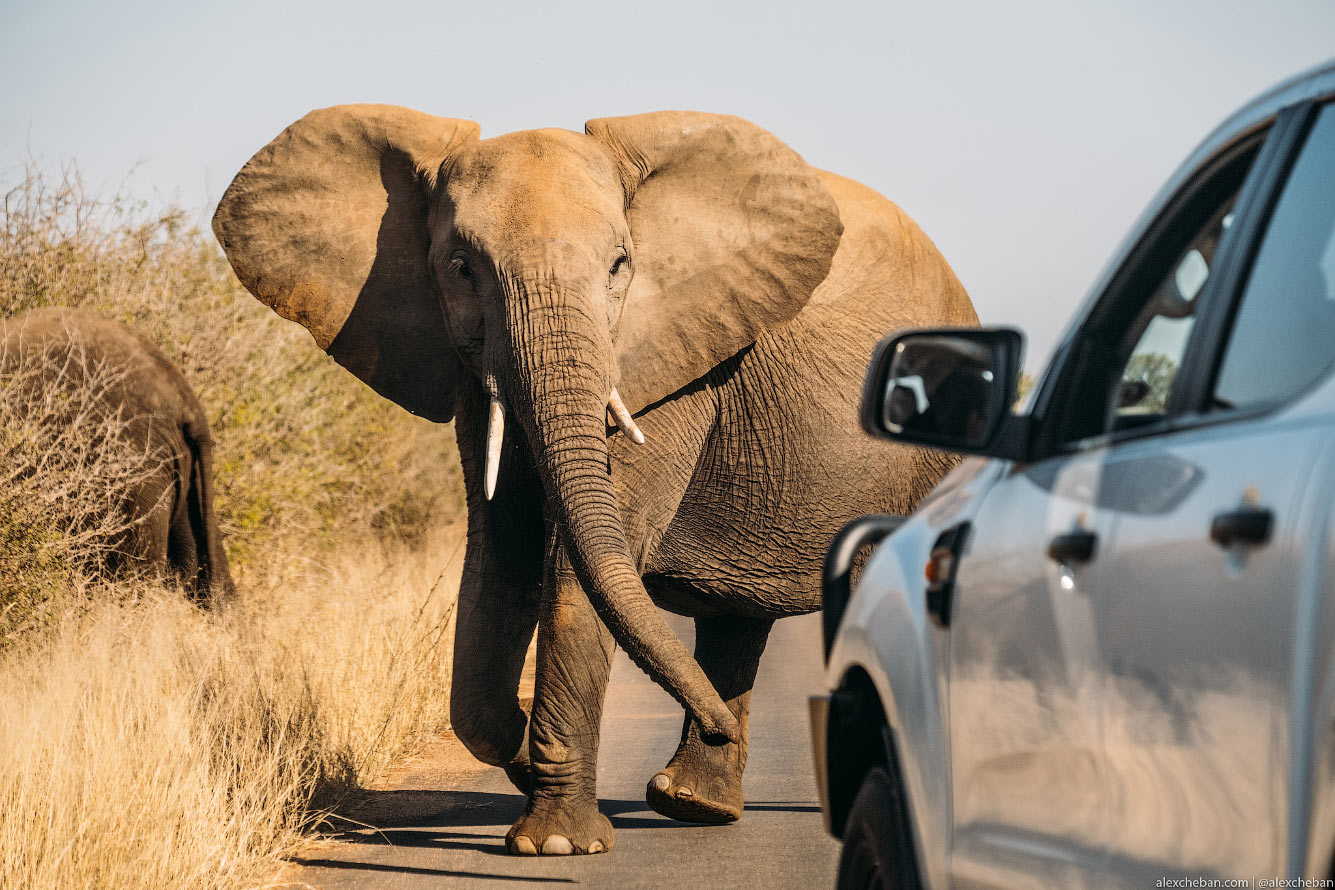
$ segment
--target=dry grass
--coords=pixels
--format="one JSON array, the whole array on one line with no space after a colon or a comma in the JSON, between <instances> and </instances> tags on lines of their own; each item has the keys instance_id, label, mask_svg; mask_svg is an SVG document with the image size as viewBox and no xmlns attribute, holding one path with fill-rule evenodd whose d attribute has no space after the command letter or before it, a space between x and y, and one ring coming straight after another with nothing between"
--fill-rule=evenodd
<instances>
[{"instance_id":1,"label":"dry grass","mask_svg":"<svg viewBox=\"0 0 1335 890\"><path fill-rule=\"evenodd\" d=\"M0 390L0 606L9 627L0 654L0 888L231 888L262 885L279 860L314 830L340 791L368 779L447 722L452 610L462 547L459 471L450 429L423 421L382 400L322 354L304 331L279 319L240 290L211 237L185 225L183 213L90 196L72 171L52 179L31 171L5 196L0 225L0 316L51 304L99 309L139 327L181 367L209 413L217 450L217 502L240 594L238 602L211 614L196 609L176 590L149 579L107 579L95 559L120 531L112 505L133 477L125 456L105 447L120 419L90 412L71 425L66 404L43 404L50 391L14 384ZM66 411L61 423L34 422Z\"/></svg>"},{"instance_id":2,"label":"dry grass","mask_svg":"<svg viewBox=\"0 0 1335 890\"><path fill-rule=\"evenodd\" d=\"M312 573L302 582L276 577L235 607L213 616L188 605L177 591L139 584L110 598L83 591L94 606L68 612L44 644L19 646L0 660L0 811L0 886L8 888L233 888L258 885L321 819L321 807L343 789L378 772L446 721L451 621L460 550L457 535L434 548L435 564L386 549Z\"/></svg>"}]
</instances>

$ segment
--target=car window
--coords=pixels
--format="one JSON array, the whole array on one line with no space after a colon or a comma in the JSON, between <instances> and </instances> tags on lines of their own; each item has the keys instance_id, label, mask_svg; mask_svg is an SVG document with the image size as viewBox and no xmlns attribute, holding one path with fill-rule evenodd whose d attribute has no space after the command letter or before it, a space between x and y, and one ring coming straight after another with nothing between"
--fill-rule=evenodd
<instances>
[{"instance_id":1,"label":"car window","mask_svg":"<svg viewBox=\"0 0 1335 890\"><path fill-rule=\"evenodd\" d=\"M1277 403L1289 399L1325 375L1335 362L1335 106L1327 106L1319 115L1281 193L1255 259L1222 360L1211 404L1216 409L1248 408Z\"/></svg>"},{"instance_id":2,"label":"car window","mask_svg":"<svg viewBox=\"0 0 1335 890\"><path fill-rule=\"evenodd\" d=\"M1196 317L1197 299L1207 281L1220 238L1230 224L1237 192L1233 191L1215 210L1163 275L1124 335L1122 352L1126 356L1109 409L1108 429L1119 430L1154 422L1164 418Z\"/></svg>"},{"instance_id":3,"label":"car window","mask_svg":"<svg viewBox=\"0 0 1335 890\"><path fill-rule=\"evenodd\" d=\"M1234 207L1269 131L1259 131L1208 164L1152 224L1075 335L1054 396L1051 435L1053 442L1075 443L1161 422L1176 403L1174 392L1200 308L1211 289L1208 285L1218 248L1231 228Z\"/></svg>"}]
</instances>

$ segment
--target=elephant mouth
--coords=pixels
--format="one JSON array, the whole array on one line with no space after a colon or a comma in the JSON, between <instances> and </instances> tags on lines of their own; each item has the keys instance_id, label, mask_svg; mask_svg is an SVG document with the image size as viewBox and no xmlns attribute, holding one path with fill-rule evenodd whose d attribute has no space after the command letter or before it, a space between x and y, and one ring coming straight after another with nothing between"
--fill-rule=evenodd
<instances>
[{"instance_id":1,"label":"elephant mouth","mask_svg":"<svg viewBox=\"0 0 1335 890\"><path fill-rule=\"evenodd\" d=\"M498 480L500 460L504 438L506 408L494 375L489 374L484 382L488 395L488 418L485 454L484 488L487 501L492 500ZM608 396L607 411L616 427L634 444L643 445L646 439L614 386Z\"/></svg>"}]
</instances>

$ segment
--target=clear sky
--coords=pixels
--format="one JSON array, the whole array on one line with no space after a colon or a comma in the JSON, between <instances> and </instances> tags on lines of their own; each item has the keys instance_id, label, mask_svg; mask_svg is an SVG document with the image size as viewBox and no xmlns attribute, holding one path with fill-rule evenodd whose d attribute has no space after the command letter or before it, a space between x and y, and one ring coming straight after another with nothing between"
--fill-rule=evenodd
<instances>
[{"instance_id":1,"label":"clear sky","mask_svg":"<svg viewBox=\"0 0 1335 890\"><path fill-rule=\"evenodd\" d=\"M748 118L775 132L814 164L870 184L909 211L937 243L967 286L984 322L1016 324L1030 334L1031 370L1044 357L1097 272L1150 197L1192 147L1231 110L1281 78L1335 56L1335 0L1129 0L1097 3L1068 0L967 0L963 2L680 2L649 5L599 2L418 2L414 0L238 0L202 4L184 0L0 0L0 182L12 182L28 154L47 165L77 160L92 182L114 189L135 166L130 186L140 197L175 197L206 216L235 171L263 144L311 108L347 102L386 102L480 122L484 136L545 125L580 129L587 118L671 108L726 112Z\"/></svg>"}]
</instances>

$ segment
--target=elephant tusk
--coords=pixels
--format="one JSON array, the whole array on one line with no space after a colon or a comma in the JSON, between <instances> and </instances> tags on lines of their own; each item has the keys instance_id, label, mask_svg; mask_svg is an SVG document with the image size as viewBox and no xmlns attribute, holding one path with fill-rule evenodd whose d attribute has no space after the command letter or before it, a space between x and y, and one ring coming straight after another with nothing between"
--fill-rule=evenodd
<instances>
[{"instance_id":1,"label":"elephant tusk","mask_svg":"<svg viewBox=\"0 0 1335 890\"><path fill-rule=\"evenodd\" d=\"M486 451L485 480L485 494L488 501L492 499L498 478L499 464L504 432L504 405L498 397L492 396L489 405L489 416Z\"/></svg>"},{"instance_id":2,"label":"elephant tusk","mask_svg":"<svg viewBox=\"0 0 1335 890\"><path fill-rule=\"evenodd\" d=\"M633 442L638 445L644 445L645 437L636 424L614 386L611 391L608 403L609 408L617 427Z\"/></svg>"}]
</instances>

